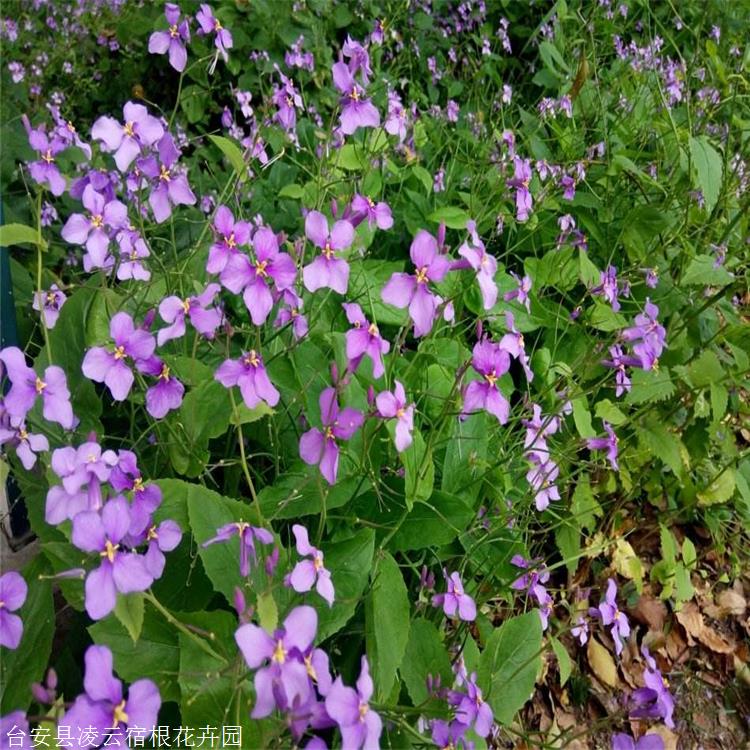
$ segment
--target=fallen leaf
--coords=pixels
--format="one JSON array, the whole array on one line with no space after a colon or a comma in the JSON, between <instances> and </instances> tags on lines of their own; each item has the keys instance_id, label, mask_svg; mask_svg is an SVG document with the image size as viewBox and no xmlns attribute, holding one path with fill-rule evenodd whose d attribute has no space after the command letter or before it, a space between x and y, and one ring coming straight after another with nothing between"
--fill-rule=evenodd
<instances>
[{"instance_id":1,"label":"fallen leaf","mask_svg":"<svg viewBox=\"0 0 750 750\"><path fill-rule=\"evenodd\" d=\"M622 576L628 579L635 581L639 588L643 577L643 568L640 559L636 554L631 544L623 538L618 538L616 542L614 551L612 555L612 563L615 570Z\"/></svg>"},{"instance_id":2,"label":"fallen leaf","mask_svg":"<svg viewBox=\"0 0 750 750\"><path fill-rule=\"evenodd\" d=\"M610 687L616 687L618 683L618 679L617 668L610 652L593 637L589 639L587 650L587 655L589 663L593 671L597 678Z\"/></svg>"},{"instance_id":3,"label":"fallen leaf","mask_svg":"<svg viewBox=\"0 0 750 750\"><path fill-rule=\"evenodd\" d=\"M662 631L667 614L667 608L663 601L647 594L643 594L639 598L634 608L630 610L631 613L636 620L649 626L649 630Z\"/></svg>"},{"instance_id":4,"label":"fallen leaf","mask_svg":"<svg viewBox=\"0 0 750 750\"><path fill-rule=\"evenodd\" d=\"M717 602L721 610L722 614L740 616L744 615L747 607L747 603L744 597L734 589L730 588L721 592L717 597Z\"/></svg>"},{"instance_id":5,"label":"fallen leaf","mask_svg":"<svg viewBox=\"0 0 750 750\"><path fill-rule=\"evenodd\" d=\"M716 653L730 654L734 652L735 647L725 639L713 628L705 624L703 616L694 602L687 602L675 616L685 630L688 637L688 645L694 645L696 639Z\"/></svg>"},{"instance_id":6,"label":"fallen leaf","mask_svg":"<svg viewBox=\"0 0 750 750\"><path fill-rule=\"evenodd\" d=\"M660 736L664 743L664 750L677 750L677 744L678 736L664 725L656 725L649 728L648 734L656 734Z\"/></svg>"}]
</instances>

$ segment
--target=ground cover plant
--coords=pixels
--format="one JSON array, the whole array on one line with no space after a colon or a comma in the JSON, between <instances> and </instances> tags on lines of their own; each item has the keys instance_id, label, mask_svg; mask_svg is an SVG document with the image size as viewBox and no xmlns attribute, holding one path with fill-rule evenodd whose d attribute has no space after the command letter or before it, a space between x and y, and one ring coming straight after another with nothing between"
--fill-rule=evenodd
<instances>
[{"instance_id":1,"label":"ground cover plant","mask_svg":"<svg viewBox=\"0 0 750 750\"><path fill-rule=\"evenodd\" d=\"M749 737L748 523L750 519L748 267L750 162L750 6L746 2L334 0L222 0L160 4L130 0L6 1L2 8L2 146L3 346L0 350L2 474L17 529L28 516L31 562L0 575L1 747L612 748L740 747Z\"/></svg>"}]
</instances>

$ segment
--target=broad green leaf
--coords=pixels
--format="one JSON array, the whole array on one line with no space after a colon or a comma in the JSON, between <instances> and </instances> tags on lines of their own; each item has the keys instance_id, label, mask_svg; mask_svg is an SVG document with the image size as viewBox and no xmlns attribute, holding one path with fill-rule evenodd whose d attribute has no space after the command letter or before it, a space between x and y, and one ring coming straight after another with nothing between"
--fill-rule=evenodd
<instances>
[{"instance_id":1,"label":"broad green leaf","mask_svg":"<svg viewBox=\"0 0 750 750\"><path fill-rule=\"evenodd\" d=\"M649 451L651 455L662 460L672 471L677 476L681 476L683 472L683 457L686 453L681 448L681 441L675 434L669 431L664 423L654 419L649 421L645 426L637 428L637 434L642 445Z\"/></svg>"},{"instance_id":2,"label":"broad green leaf","mask_svg":"<svg viewBox=\"0 0 750 750\"><path fill-rule=\"evenodd\" d=\"M734 281L733 275L722 266L716 266L714 258L707 255L699 255L691 261L686 269L681 281L683 285L692 286L722 286L730 284Z\"/></svg>"},{"instance_id":3,"label":"broad green leaf","mask_svg":"<svg viewBox=\"0 0 750 750\"><path fill-rule=\"evenodd\" d=\"M180 98L180 106L184 113L189 123L194 124L198 122L203 118L208 100L208 94L201 86L195 85L190 85L183 88ZM210 138L219 138L222 136L210 136Z\"/></svg>"},{"instance_id":4,"label":"broad green leaf","mask_svg":"<svg viewBox=\"0 0 750 750\"><path fill-rule=\"evenodd\" d=\"M282 187L278 194L278 198L289 198L298 200L302 198L304 194L304 190L303 187L297 184L290 184Z\"/></svg>"},{"instance_id":5,"label":"broad green leaf","mask_svg":"<svg viewBox=\"0 0 750 750\"><path fill-rule=\"evenodd\" d=\"M210 140L218 147L227 158L236 173L241 181L247 180L247 167L241 148L232 140L223 136L213 135L209 135Z\"/></svg>"},{"instance_id":6,"label":"broad green leaf","mask_svg":"<svg viewBox=\"0 0 750 750\"><path fill-rule=\"evenodd\" d=\"M367 157L362 147L352 143L347 143L339 149L335 164L339 167L346 170L353 171L363 170L368 166Z\"/></svg>"},{"instance_id":7,"label":"broad green leaf","mask_svg":"<svg viewBox=\"0 0 750 750\"><path fill-rule=\"evenodd\" d=\"M463 532L475 516L475 512L458 496L436 490L428 500L416 502L395 534L388 545L391 550L402 551L447 544Z\"/></svg>"},{"instance_id":8,"label":"broad green leaf","mask_svg":"<svg viewBox=\"0 0 750 750\"><path fill-rule=\"evenodd\" d=\"M684 538L682 545L681 554L683 562L686 568L692 570L696 567L697 561L697 554L695 546L688 536Z\"/></svg>"},{"instance_id":9,"label":"broad green leaf","mask_svg":"<svg viewBox=\"0 0 750 750\"><path fill-rule=\"evenodd\" d=\"M710 383L710 396L713 419L714 422L719 422L725 415L727 408L729 395L726 387L720 384L714 383Z\"/></svg>"},{"instance_id":10,"label":"broad green leaf","mask_svg":"<svg viewBox=\"0 0 750 750\"><path fill-rule=\"evenodd\" d=\"M40 235L35 228L17 223L12 223L0 226L0 247L7 247L25 243L37 245L43 250L47 249L47 243Z\"/></svg>"},{"instance_id":11,"label":"broad green leaf","mask_svg":"<svg viewBox=\"0 0 750 750\"><path fill-rule=\"evenodd\" d=\"M560 678L560 686L564 687L572 672L572 661L564 645L555 637L551 637L551 644L554 652L557 658Z\"/></svg>"},{"instance_id":12,"label":"broad green leaf","mask_svg":"<svg viewBox=\"0 0 750 750\"><path fill-rule=\"evenodd\" d=\"M134 643L138 642L143 626L145 605L143 595L139 593L133 593L125 595L118 594L114 612L115 615L120 622L127 630Z\"/></svg>"},{"instance_id":13,"label":"broad green leaf","mask_svg":"<svg viewBox=\"0 0 750 750\"><path fill-rule=\"evenodd\" d=\"M3 715L16 710L26 711L32 702L31 683L42 680L50 656L55 628L55 615L51 580L42 579L38 576L51 573L43 557L39 556L30 563L21 572L28 587L27 597L22 607L12 615L21 617L23 625L23 634L18 648L10 650L2 646L0 657L0 711Z\"/></svg>"},{"instance_id":14,"label":"broad green leaf","mask_svg":"<svg viewBox=\"0 0 750 750\"><path fill-rule=\"evenodd\" d=\"M616 426L621 424L626 421L627 417L620 409L617 405L612 403L609 399L604 399L596 403L595 408L595 412L596 416L609 423Z\"/></svg>"},{"instance_id":15,"label":"broad green leaf","mask_svg":"<svg viewBox=\"0 0 750 750\"><path fill-rule=\"evenodd\" d=\"M356 477L341 480L332 486L305 469L292 467L288 472L278 477L274 484L263 488L258 494L259 503L265 517L272 519L296 518L301 516L319 514L324 505L327 510L338 508L347 503L369 487L369 483Z\"/></svg>"},{"instance_id":16,"label":"broad green leaf","mask_svg":"<svg viewBox=\"0 0 750 750\"><path fill-rule=\"evenodd\" d=\"M448 493L459 494L469 502L477 498L483 483L477 479L481 476L483 462L487 455L488 445L487 419L484 413L477 413L468 416L464 421L457 419L453 421L452 434L447 446L442 471L441 489Z\"/></svg>"},{"instance_id":17,"label":"broad green leaf","mask_svg":"<svg viewBox=\"0 0 750 750\"><path fill-rule=\"evenodd\" d=\"M433 623L426 619L418 618L411 623L408 642L399 671L414 705L421 705L430 698L425 680L428 674L440 678L443 685L452 684L451 662L447 652L445 643L441 640L439 631Z\"/></svg>"},{"instance_id":18,"label":"broad green leaf","mask_svg":"<svg viewBox=\"0 0 750 750\"><path fill-rule=\"evenodd\" d=\"M433 186L433 178L429 171L423 167L415 163L411 168L412 173L416 176L424 188L427 195L431 194Z\"/></svg>"},{"instance_id":19,"label":"broad green leaf","mask_svg":"<svg viewBox=\"0 0 750 750\"><path fill-rule=\"evenodd\" d=\"M263 418L274 414L274 410L266 402L262 401L255 407L251 410L243 403L237 404L237 412L230 417L230 423L234 425L251 423L259 420Z\"/></svg>"},{"instance_id":20,"label":"broad green leaf","mask_svg":"<svg viewBox=\"0 0 750 750\"><path fill-rule=\"evenodd\" d=\"M461 208L453 206L447 206L434 211L427 217L429 221L437 223L444 223L448 228L455 229L465 229L467 221L470 219L469 215Z\"/></svg>"},{"instance_id":21,"label":"broad green leaf","mask_svg":"<svg viewBox=\"0 0 750 750\"><path fill-rule=\"evenodd\" d=\"M602 516L603 512L601 506L594 496L591 487L588 475L583 474L576 485L572 498L571 507L571 513L577 523L582 527L593 533L596 529L596 518Z\"/></svg>"},{"instance_id":22,"label":"broad green leaf","mask_svg":"<svg viewBox=\"0 0 750 750\"><path fill-rule=\"evenodd\" d=\"M582 438L595 438L597 434L592 425L591 416L588 406L586 395L582 395L572 400L573 416L577 431Z\"/></svg>"},{"instance_id":23,"label":"broad green leaf","mask_svg":"<svg viewBox=\"0 0 750 750\"><path fill-rule=\"evenodd\" d=\"M555 541L562 558L570 575L573 575L577 569L581 550L581 529L575 518L565 518L559 523L555 529Z\"/></svg>"},{"instance_id":24,"label":"broad green leaf","mask_svg":"<svg viewBox=\"0 0 750 750\"><path fill-rule=\"evenodd\" d=\"M263 592L258 594L257 603L257 611L259 622L261 627L268 632L273 632L277 627L279 615L277 606L274 598L271 592Z\"/></svg>"},{"instance_id":25,"label":"broad green leaf","mask_svg":"<svg viewBox=\"0 0 750 750\"><path fill-rule=\"evenodd\" d=\"M336 596L333 606L329 608L326 602L316 596L311 602L318 610L318 638L319 642L340 630L351 619L360 601L371 571L374 548L375 535L372 529L363 529L349 539L323 546L326 567L331 571Z\"/></svg>"},{"instance_id":26,"label":"broad green leaf","mask_svg":"<svg viewBox=\"0 0 750 750\"><path fill-rule=\"evenodd\" d=\"M516 713L530 698L533 691L537 673L541 665L542 631L541 617L536 609L523 615L506 620L499 628L495 629L488 641L480 659L479 676L479 683L483 690L485 699L490 703L494 713L495 720L506 725L511 723Z\"/></svg>"},{"instance_id":27,"label":"broad green leaf","mask_svg":"<svg viewBox=\"0 0 750 750\"><path fill-rule=\"evenodd\" d=\"M588 321L592 327L604 332L618 331L626 327L627 321L623 315L613 311L610 306L595 299L593 307L590 311L588 317Z\"/></svg>"},{"instance_id":28,"label":"broad green leaf","mask_svg":"<svg viewBox=\"0 0 750 750\"><path fill-rule=\"evenodd\" d=\"M634 370L631 377L632 387L625 400L626 404L638 404L665 400L673 395L676 389L672 381L669 369L661 366L658 370L652 370L648 371L639 369Z\"/></svg>"},{"instance_id":29,"label":"broad green leaf","mask_svg":"<svg viewBox=\"0 0 750 750\"><path fill-rule=\"evenodd\" d=\"M703 195L707 212L711 213L718 199L722 185L723 169L722 157L711 144L706 136L691 137L688 141L691 155L693 184L696 188L700 189Z\"/></svg>"},{"instance_id":30,"label":"broad green leaf","mask_svg":"<svg viewBox=\"0 0 750 750\"><path fill-rule=\"evenodd\" d=\"M413 443L404 451L400 455L405 471L405 497L407 505L411 510L415 502L428 500L433 490L435 470L431 452L428 451L420 432L416 428L413 433Z\"/></svg>"},{"instance_id":31,"label":"broad green leaf","mask_svg":"<svg viewBox=\"0 0 750 750\"><path fill-rule=\"evenodd\" d=\"M390 554L384 553L376 568L376 576L373 582L371 591L367 597L365 610L367 651L377 695L383 700L389 695L405 652L409 636L410 623L409 618L410 608L408 594L399 566Z\"/></svg>"},{"instance_id":32,"label":"broad green leaf","mask_svg":"<svg viewBox=\"0 0 750 750\"><path fill-rule=\"evenodd\" d=\"M723 503L729 500L734 493L736 484L735 477L735 472L733 468L728 467L717 477L713 480L709 486L697 494L699 505L704 506Z\"/></svg>"}]
</instances>

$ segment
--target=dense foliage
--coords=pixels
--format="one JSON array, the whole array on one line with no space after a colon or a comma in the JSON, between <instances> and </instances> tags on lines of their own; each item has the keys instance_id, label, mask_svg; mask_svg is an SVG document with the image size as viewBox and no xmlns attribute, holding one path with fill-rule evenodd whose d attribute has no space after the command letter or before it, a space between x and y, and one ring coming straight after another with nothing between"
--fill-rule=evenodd
<instances>
[{"instance_id":1,"label":"dense foliage","mask_svg":"<svg viewBox=\"0 0 750 750\"><path fill-rule=\"evenodd\" d=\"M39 543L29 565L0 577L2 747L124 745L191 746L254 747L563 747L661 748L691 735L670 628L643 615L646 601L685 621L705 590L746 576L750 513L748 267L750 8L746 2L599 2L243 0L158 5L129 0L7 1L2 7L2 245L9 247L15 321L4 315L0 423L4 471ZM582 723L542 720L545 690L553 705L580 709L599 696ZM727 632L714 632L731 667L740 676L750 656Z\"/></svg>"}]
</instances>

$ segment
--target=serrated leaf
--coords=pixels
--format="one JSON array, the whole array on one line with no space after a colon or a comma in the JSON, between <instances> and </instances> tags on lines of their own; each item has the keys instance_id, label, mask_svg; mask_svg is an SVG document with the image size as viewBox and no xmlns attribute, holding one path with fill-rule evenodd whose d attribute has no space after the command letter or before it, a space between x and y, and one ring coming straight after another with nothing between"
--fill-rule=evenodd
<instances>
[{"instance_id":1,"label":"serrated leaf","mask_svg":"<svg viewBox=\"0 0 750 750\"><path fill-rule=\"evenodd\" d=\"M663 423L653 420L646 426L637 428L637 434L642 445L655 457L661 459L663 463L669 467L676 476L680 476L683 472L683 452L681 448L681 441L676 435L669 431Z\"/></svg>"},{"instance_id":2,"label":"serrated leaf","mask_svg":"<svg viewBox=\"0 0 750 750\"><path fill-rule=\"evenodd\" d=\"M714 422L719 422L724 416L726 412L728 403L728 391L723 385L715 383L711 383L710 388L710 396L713 419Z\"/></svg>"},{"instance_id":3,"label":"serrated leaf","mask_svg":"<svg viewBox=\"0 0 750 750\"><path fill-rule=\"evenodd\" d=\"M35 228L17 223L12 223L0 226L0 247L7 247L22 244L32 244L37 245L43 250L47 250L48 244Z\"/></svg>"},{"instance_id":4,"label":"serrated leaf","mask_svg":"<svg viewBox=\"0 0 750 750\"><path fill-rule=\"evenodd\" d=\"M629 404L638 404L665 400L673 395L676 389L672 381L669 369L665 367L657 370L635 370L632 374L632 387L625 400Z\"/></svg>"},{"instance_id":5,"label":"serrated leaf","mask_svg":"<svg viewBox=\"0 0 750 750\"><path fill-rule=\"evenodd\" d=\"M143 626L145 605L143 595L139 593L133 593L125 595L118 594L114 614L127 631L132 639L134 644L138 642Z\"/></svg>"},{"instance_id":6,"label":"serrated leaf","mask_svg":"<svg viewBox=\"0 0 750 750\"><path fill-rule=\"evenodd\" d=\"M698 501L699 505L704 506L723 503L729 500L734 493L736 484L735 477L735 472L733 468L728 467L702 491L697 493Z\"/></svg>"},{"instance_id":7,"label":"serrated leaf","mask_svg":"<svg viewBox=\"0 0 750 750\"><path fill-rule=\"evenodd\" d=\"M576 485L572 498L571 505L571 512L576 521L581 527L586 529L591 532L596 531L596 518L602 516L603 512L601 506L594 496L591 487L588 475L583 474Z\"/></svg>"}]
</instances>

